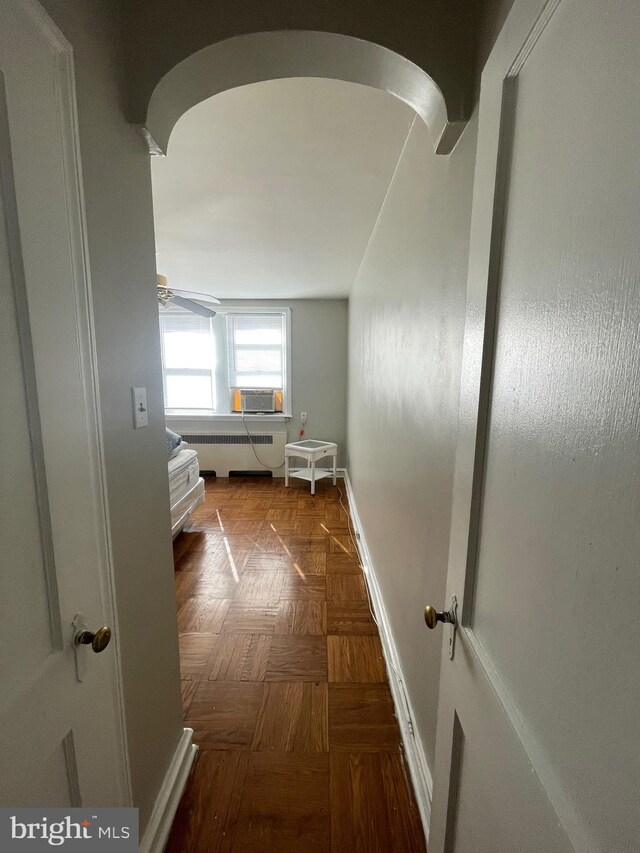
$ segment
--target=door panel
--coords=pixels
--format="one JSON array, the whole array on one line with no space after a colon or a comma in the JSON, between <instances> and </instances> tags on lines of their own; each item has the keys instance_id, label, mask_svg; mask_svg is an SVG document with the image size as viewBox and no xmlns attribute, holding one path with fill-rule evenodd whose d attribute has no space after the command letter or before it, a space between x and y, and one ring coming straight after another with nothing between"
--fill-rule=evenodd
<instances>
[{"instance_id":1,"label":"door panel","mask_svg":"<svg viewBox=\"0 0 640 853\"><path fill-rule=\"evenodd\" d=\"M79 650L87 665L84 681L77 679L72 624L76 611L84 612L90 629L113 621L100 463L90 329L70 47L35 0L7 0L0 5L0 367L3 399L0 415L3 462L0 483L0 549L6 562L0 581L0 665L3 671L0 698L0 802L5 806L127 805L130 799L120 714L116 644L97 657L86 646Z\"/></svg>"},{"instance_id":2,"label":"door panel","mask_svg":"<svg viewBox=\"0 0 640 853\"><path fill-rule=\"evenodd\" d=\"M55 803L58 807L75 807L81 805L72 736L70 732L61 742L48 744L48 748L30 756L30 766L31 774L27 777L24 773L17 777L6 801L3 797L3 806L15 805L20 806L26 802L32 804L36 803L43 804Z\"/></svg>"},{"instance_id":3,"label":"door panel","mask_svg":"<svg viewBox=\"0 0 640 853\"><path fill-rule=\"evenodd\" d=\"M36 462L31 444L39 441L39 430L30 430L24 370L30 374L29 388L34 389L30 347L27 340L21 352L14 289L4 286L0 291L0 385L4 399L12 404L0 406L0 433L3 445L3 461L2 465L3 501L0 516L0 540L2 544L3 560L7 566L20 566L20 572L3 572L0 578L0 620L8 636L20 637L19 650L6 643L0 644L0 669L3 679L2 699L20 690L32 672L40 667L56 645L60 645L61 633L54 568L50 559L52 554L51 531L46 516L40 524L38 492L42 484L37 482L36 476L42 457L41 448ZM6 228L0 227L0 275L4 282L11 282ZM0 125L6 116L4 89L0 87ZM37 401L34 394L31 403L31 421L38 421ZM6 210L5 198L0 187L0 210ZM29 335L25 327L23 336Z\"/></svg>"},{"instance_id":4,"label":"door panel","mask_svg":"<svg viewBox=\"0 0 640 853\"><path fill-rule=\"evenodd\" d=\"M434 801L434 822L429 843L430 851L442 850L453 853L569 853L573 849L550 804L548 795L509 717L509 711L496 693L497 678L490 678L468 641L462 641L456 650L457 665L464 668L466 678L453 686L449 696L452 725L447 738L442 731L439 717L437 769L446 761L449 766L449 789L441 803ZM448 751L444 762L441 756L445 743ZM437 824L442 816L444 820L442 827ZM469 703L470 689L474 695Z\"/></svg>"},{"instance_id":5,"label":"door panel","mask_svg":"<svg viewBox=\"0 0 640 853\"><path fill-rule=\"evenodd\" d=\"M537 777L533 774L514 732L503 715L494 720L482 721L480 727L473 716L464 720L455 719L458 741L454 747L457 757L457 765L452 769L455 774L456 799L451 806L445 849L457 853L496 853L500 851L513 851L519 853L546 853L548 849L570 851L571 847L556 826L546 827L549 806L547 797ZM503 807L506 802L512 803L512 809Z\"/></svg>"},{"instance_id":6,"label":"door panel","mask_svg":"<svg viewBox=\"0 0 640 853\"><path fill-rule=\"evenodd\" d=\"M636 786L603 784L603 775L631 779L640 767L635 698L640 697L640 670L616 662L618 649L638 648L639 632L629 602L639 600L640 492L638 485L639 346L638 229L640 218L639 95L630 78L639 54L640 15L611 14L608 4L594 3L588 15L579 0L563 0L519 75L501 274L497 334L472 628L510 693L525 710L532 736L552 755L559 781L601 849L624 849L625 833L637 808ZM620 682L628 701L621 701Z\"/></svg>"},{"instance_id":7,"label":"door panel","mask_svg":"<svg viewBox=\"0 0 640 853\"><path fill-rule=\"evenodd\" d=\"M640 769L636 711L640 695L640 672L624 652L640 648L640 627L637 619L640 487L640 316L638 224L640 220L640 93L637 86L637 62L640 51L640 6L626 1L613 7L602 0L554 0L548 4L516 1L483 75L469 282L469 297L448 593L464 598L455 661L443 663L431 850L556 851L636 851L640 845L637 797Z\"/></svg>"}]
</instances>

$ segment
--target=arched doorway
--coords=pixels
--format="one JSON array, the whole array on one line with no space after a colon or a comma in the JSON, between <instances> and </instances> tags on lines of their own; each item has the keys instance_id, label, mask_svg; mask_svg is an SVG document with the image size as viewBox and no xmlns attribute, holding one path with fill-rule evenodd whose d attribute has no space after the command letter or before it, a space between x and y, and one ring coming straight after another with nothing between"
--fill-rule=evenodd
<instances>
[{"instance_id":1,"label":"arched doorway","mask_svg":"<svg viewBox=\"0 0 640 853\"><path fill-rule=\"evenodd\" d=\"M465 126L466 121L449 121L444 96L435 82L425 71L391 50L357 38L333 33L305 31L279 31L246 34L218 42L200 50L178 64L161 79L151 96L143 129L152 154L165 154L171 132L179 118L190 108L204 100L226 90L260 81L290 77L317 77L343 80L374 87L390 93L413 108L428 127L436 153L450 154Z\"/></svg>"}]
</instances>

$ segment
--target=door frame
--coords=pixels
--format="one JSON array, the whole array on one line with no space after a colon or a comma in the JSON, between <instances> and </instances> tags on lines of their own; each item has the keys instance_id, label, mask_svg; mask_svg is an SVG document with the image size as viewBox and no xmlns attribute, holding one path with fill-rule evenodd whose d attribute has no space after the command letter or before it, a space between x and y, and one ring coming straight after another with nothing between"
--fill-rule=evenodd
<instances>
[{"instance_id":1,"label":"door frame","mask_svg":"<svg viewBox=\"0 0 640 853\"><path fill-rule=\"evenodd\" d=\"M492 392L504 230L506 219L518 76L562 0L515 0L482 72L479 108L478 138L472 202L465 328L460 388L458 430L452 504L445 609L456 595L458 603L455 656L464 655L477 680L476 687L484 695L491 696L518 738L534 772L571 843L578 849L587 851L579 819L567 801L550 762L530 732L528 724L475 635L472 624L478 544L483 497L486 452ZM448 639L443 643L434 774L434 792L430 839L435 853L449 849L451 831L449 810L457 796L456 768L459 757L459 725L453 703L455 684L444 685L447 680L454 679Z\"/></svg>"},{"instance_id":2,"label":"door frame","mask_svg":"<svg viewBox=\"0 0 640 853\"><path fill-rule=\"evenodd\" d=\"M40 31L51 47L57 58L56 66L58 105L61 118L60 135L63 147L64 191L66 203L64 214L67 219L73 275L72 288L74 296L76 340L80 366L80 379L85 406L85 423L91 475L92 511L95 529L98 564L95 568L99 578L99 595L104 621L114 627L111 647L112 663L107 672L110 680L109 693L113 698L112 715L117 738L117 753L115 763L118 769L117 788L120 806L132 806L132 790L122 680L122 659L117 627L118 623L108 506L106 470L102 430L88 242L83 190L80 141L77 110L73 48L38 0L14 0ZM25 300L17 306L19 325L29 324ZM65 644L70 641L71 626L66 626L70 632L62 638ZM14 234L19 235L18 221L11 224Z\"/></svg>"}]
</instances>

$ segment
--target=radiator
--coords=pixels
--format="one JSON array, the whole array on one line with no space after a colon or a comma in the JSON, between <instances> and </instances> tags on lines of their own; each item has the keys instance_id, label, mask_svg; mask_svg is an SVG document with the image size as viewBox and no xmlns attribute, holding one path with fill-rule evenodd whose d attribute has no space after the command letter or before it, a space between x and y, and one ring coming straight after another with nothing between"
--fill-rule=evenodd
<instances>
[{"instance_id":1,"label":"radiator","mask_svg":"<svg viewBox=\"0 0 640 853\"><path fill-rule=\"evenodd\" d=\"M198 453L200 471L214 471L218 477L228 477L230 471L251 471L277 469L272 472L274 477L282 477L284 473L284 449L287 439L287 433L283 431L274 433L260 433L251 436L255 450L261 462L257 460L247 435L241 433L197 434L182 433L183 440Z\"/></svg>"}]
</instances>

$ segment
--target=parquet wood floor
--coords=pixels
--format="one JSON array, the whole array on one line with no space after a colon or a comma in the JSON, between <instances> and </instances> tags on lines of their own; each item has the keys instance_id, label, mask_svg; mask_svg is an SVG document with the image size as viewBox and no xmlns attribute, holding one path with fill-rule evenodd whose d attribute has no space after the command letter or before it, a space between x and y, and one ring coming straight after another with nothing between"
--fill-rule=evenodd
<instances>
[{"instance_id":1,"label":"parquet wood floor","mask_svg":"<svg viewBox=\"0 0 640 853\"><path fill-rule=\"evenodd\" d=\"M170 835L166 853L426 853L419 817L405 766L377 628L369 610L365 584L337 489L323 479L313 499L307 483L295 482L286 490L283 481L263 478L206 479L206 502L194 515L188 532L183 532L174 542L184 715L200 749Z\"/></svg>"}]
</instances>

